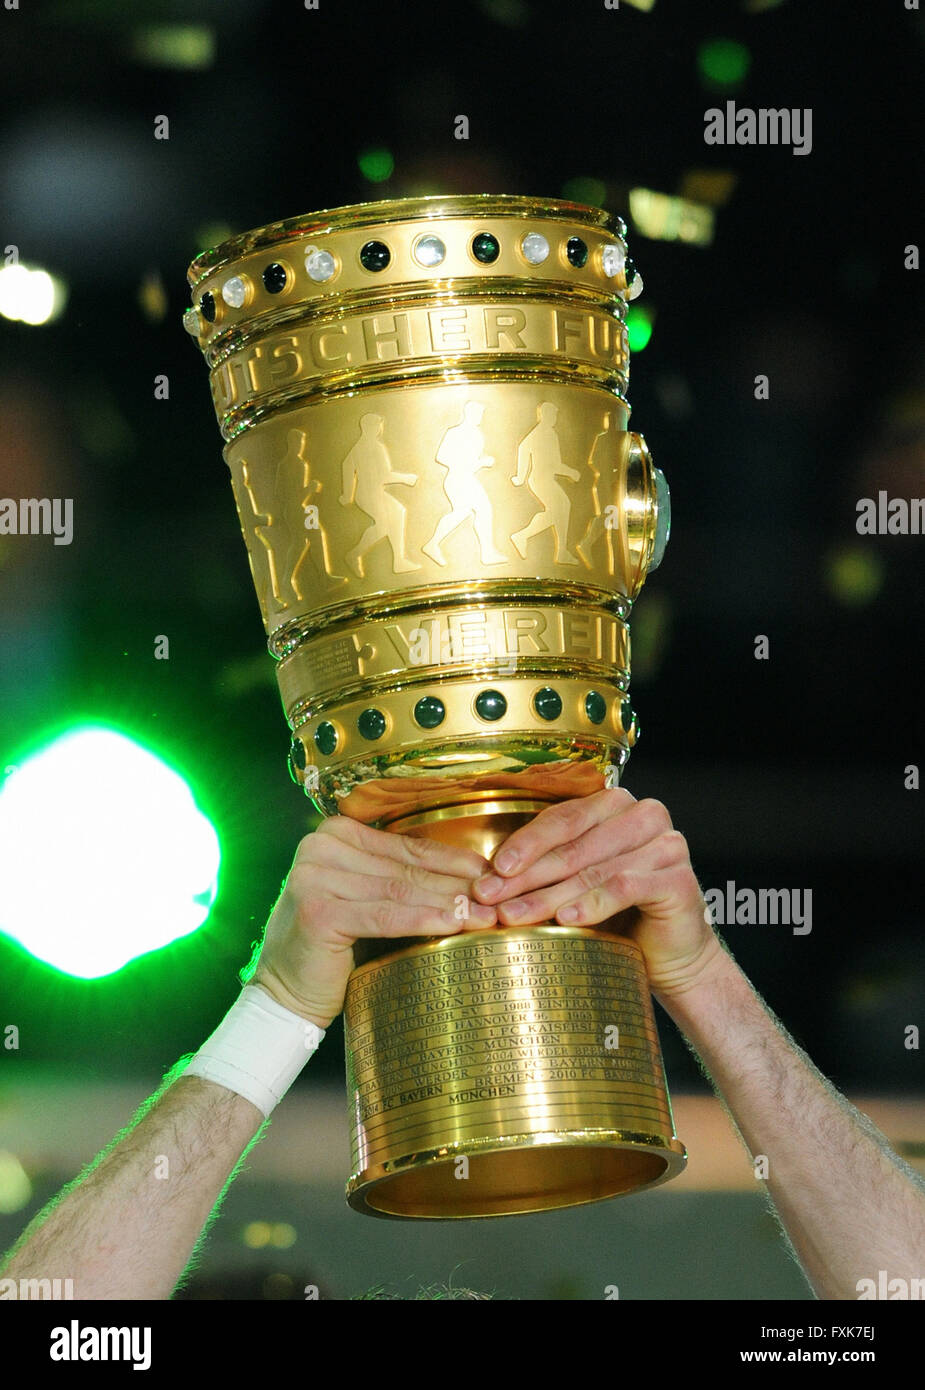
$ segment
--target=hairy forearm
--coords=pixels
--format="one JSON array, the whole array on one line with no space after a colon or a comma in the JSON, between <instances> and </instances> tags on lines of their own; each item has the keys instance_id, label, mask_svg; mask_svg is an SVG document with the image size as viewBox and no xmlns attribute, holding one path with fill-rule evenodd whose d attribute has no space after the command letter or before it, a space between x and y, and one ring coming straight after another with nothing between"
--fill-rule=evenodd
<instances>
[{"instance_id":1,"label":"hairy forearm","mask_svg":"<svg viewBox=\"0 0 925 1390\"><path fill-rule=\"evenodd\" d=\"M723 952L704 978L679 995L658 998L694 1047L728 1108L753 1158L766 1156L769 1194L816 1295L825 1299L856 1299L858 1280L877 1277L879 1269L906 1280L925 1277L925 1184L896 1154L876 1127L834 1090L772 1016L735 962Z\"/></svg>"},{"instance_id":2,"label":"hairy forearm","mask_svg":"<svg viewBox=\"0 0 925 1390\"><path fill-rule=\"evenodd\" d=\"M3 1278L70 1278L75 1299L169 1299L237 1163L265 1123L261 1112L249 1101L210 1081L181 1076L73 1183L60 1194L29 1226L2 1269Z\"/></svg>"}]
</instances>

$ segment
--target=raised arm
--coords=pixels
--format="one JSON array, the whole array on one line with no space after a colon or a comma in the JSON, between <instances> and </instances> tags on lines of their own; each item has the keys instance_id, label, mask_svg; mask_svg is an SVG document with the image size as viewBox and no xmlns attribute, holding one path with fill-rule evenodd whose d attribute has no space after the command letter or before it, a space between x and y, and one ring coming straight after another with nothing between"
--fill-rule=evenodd
<instances>
[{"instance_id":1,"label":"raised arm","mask_svg":"<svg viewBox=\"0 0 925 1390\"><path fill-rule=\"evenodd\" d=\"M861 1279L876 1278L880 1268L906 1281L925 1276L925 1185L873 1124L834 1089L775 1019L712 929L685 841L660 802L636 800L624 789L613 789L547 809L509 839L495 857L493 872L475 885L480 900L497 906L501 924L521 925L549 920L587 926L604 923L636 941L645 956L652 992L677 1023L701 1059L752 1156L767 1156L769 1194L809 1281L820 1299L857 1299Z\"/></svg>"},{"instance_id":2,"label":"raised arm","mask_svg":"<svg viewBox=\"0 0 925 1390\"><path fill-rule=\"evenodd\" d=\"M185 1057L119 1136L33 1220L0 1268L0 1280L72 1280L74 1299L168 1299L181 1277L246 1152L265 1127L265 1110L223 1084L182 1073L191 1060ZM303 840L281 895L271 915L251 986L267 997L267 1009L290 1012L296 1051L301 1045L299 1020L322 1030L341 1012L356 938L448 935L495 924L495 910L473 903L465 922L454 915L457 894L471 895L473 878L488 867L478 856L429 841L376 832L337 817ZM260 1081L259 1057L253 1071Z\"/></svg>"}]
</instances>

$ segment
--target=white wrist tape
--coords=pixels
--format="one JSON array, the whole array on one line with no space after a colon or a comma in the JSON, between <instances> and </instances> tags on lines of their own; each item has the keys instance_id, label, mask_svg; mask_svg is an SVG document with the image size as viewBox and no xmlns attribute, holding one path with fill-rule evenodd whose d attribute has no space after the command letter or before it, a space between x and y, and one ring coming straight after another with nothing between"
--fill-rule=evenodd
<instances>
[{"instance_id":1,"label":"white wrist tape","mask_svg":"<svg viewBox=\"0 0 925 1390\"><path fill-rule=\"evenodd\" d=\"M215 1082L248 1099L267 1117L283 1097L323 1039L325 1031L281 1005L259 986L249 985L244 988L220 1025L196 1055L183 1074Z\"/></svg>"}]
</instances>

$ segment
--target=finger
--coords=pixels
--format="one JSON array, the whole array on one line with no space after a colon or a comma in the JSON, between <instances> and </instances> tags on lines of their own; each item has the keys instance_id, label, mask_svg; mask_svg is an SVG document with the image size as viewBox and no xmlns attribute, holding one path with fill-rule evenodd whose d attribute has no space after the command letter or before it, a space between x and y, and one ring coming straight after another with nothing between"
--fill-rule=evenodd
<instances>
[{"instance_id":1,"label":"finger","mask_svg":"<svg viewBox=\"0 0 925 1390\"><path fill-rule=\"evenodd\" d=\"M496 903L518 897L539 886L561 882L572 877L581 870L639 848L671 828L670 817L661 803L648 799L640 802L631 802L622 810L595 825L578 838L556 845L525 870L507 878L491 873L475 881L474 893L482 901Z\"/></svg>"},{"instance_id":2,"label":"finger","mask_svg":"<svg viewBox=\"0 0 925 1390\"><path fill-rule=\"evenodd\" d=\"M494 856L493 867L497 873L506 877L525 870L552 848L575 839L600 822L627 809L635 800L623 788L611 788L588 796L554 804L541 812L525 826L514 832Z\"/></svg>"},{"instance_id":3,"label":"finger","mask_svg":"<svg viewBox=\"0 0 925 1390\"><path fill-rule=\"evenodd\" d=\"M661 870L675 865L687 853L686 842L680 832L670 831L632 852L588 866L567 880L497 905L499 922L504 925L527 925L553 920L564 924L601 922L630 907L646 905L646 895L650 893L653 876ZM576 908L575 913L568 913L567 908Z\"/></svg>"},{"instance_id":4,"label":"finger","mask_svg":"<svg viewBox=\"0 0 925 1390\"><path fill-rule=\"evenodd\" d=\"M414 872L390 861L384 861L393 870L390 877L353 871L316 870L312 877L312 890L320 896L334 897L359 904L393 903L413 907L429 907L454 912L459 919L469 917L476 925L494 926L496 919L495 909L472 900L467 893L465 880L445 880L439 889L425 888L415 881ZM438 883L436 875L425 875ZM455 885L456 891L451 890L448 884Z\"/></svg>"},{"instance_id":5,"label":"finger","mask_svg":"<svg viewBox=\"0 0 925 1390\"><path fill-rule=\"evenodd\" d=\"M371 903L368 910L358 910L350 925L351 938L398 938L414 936L446 936L467 930L481 930L492 925L477 922L473 917L459 918L454 910L428 906L407 906L390 902Z\"/></svg>"},{"instance_id":6,"label":"finger","mask_svg":"<svg viewBox=\"0 0 925 1390\"><path fill-rule=\"evenodd\" d=\"M443 897L472 893L472 879L427 869L417 864L407 865L394 858L387 858L356 849L332 837L326 837L322 851L318 843L298 867L310 875L310 886L316 883L318 874L333 870L338 872L327 880L332 895L340 897L350 896L338 890L342 874L355 873L377 880L401 879L413 889ZM365 900L382 897L382 891L378 891Z\"/></svg>"},{"instance_id":7,"label":"finger","mask_svg":"<svg viewBox=\"0 0 925 1390\"><path fill-rule=\"evenodd\" d=\"M314 833L328 835L356 848L409 865L421 865L436 872L447 873L472 880L485 872L489 861L472 851L423 837L402 835L372 828L345 816L333 816L324 821Z\"/></svg>"}]
</instances>

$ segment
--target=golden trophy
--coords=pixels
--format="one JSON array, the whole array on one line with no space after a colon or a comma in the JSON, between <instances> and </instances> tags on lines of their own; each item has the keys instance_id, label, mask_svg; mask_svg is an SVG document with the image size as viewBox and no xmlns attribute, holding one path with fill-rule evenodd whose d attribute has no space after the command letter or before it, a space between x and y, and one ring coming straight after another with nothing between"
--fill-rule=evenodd
<instances>
[{"instance_id":1,"label":"golden trophy","mask_svg":"<svg viewBox=\"0 0 925 1390\"><path fill-rule=\"evenodd\" d=\"M187 273L194 301L183 320L205 355L239 516L291 736L290 770L319 809L392 831L467 846L489 858L509 834L551 803L615 785L639 731L629 699L631 605L668 541L669 492L640 435L629 432L627 303L641 289L619 217L575 203L505 195L424 197L357 205L291 218L240 236L198 256ZM344 1011L353 1161L346 1197L354 1209L386 1218L470 1218L539 1211L594 1201L664 1182L684 1168L685 1149L676 1138L642 952L609 931L550 924L377 944L356 959Z\"/></svg>"}]
</instances>

